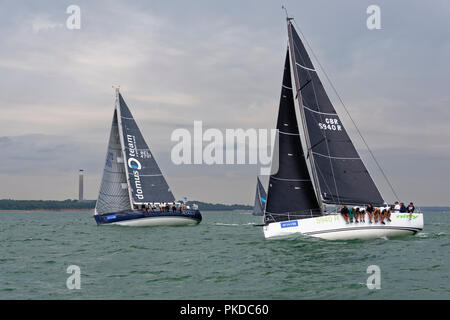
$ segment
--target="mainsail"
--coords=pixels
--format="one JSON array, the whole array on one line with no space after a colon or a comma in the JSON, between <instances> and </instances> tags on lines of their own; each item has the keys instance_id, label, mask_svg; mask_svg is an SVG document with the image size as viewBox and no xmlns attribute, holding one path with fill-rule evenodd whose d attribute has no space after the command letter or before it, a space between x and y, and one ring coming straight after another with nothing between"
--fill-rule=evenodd
<instances>
[{"instance_id":1,"label":"mainsail","mask_svg":"<svg viewBox=\"0 0 450 320\"><path fill-rule=\"evenodd\" d=\"M290 70L289 50L286 56L277 124L277 132L278 138L274 150L278 150L278 171L270 176L267 201L265 213L265 221L270 222L306 218L322 214L321 213L310 176L308 170L306 161L304 156L296 117Z\"/></svg>"},{"instance_id":2,"label":"mainsail","mask_svg":"<svg viewBox=\"0 0 450 320\"><path fill-rule=\"evenodd\" d=\"M265 206L267 199L266 191L265 191L263 186L258 176L257 179L257 183L256 190L254 207L253 211L253 215L263 215L264 213Z\"/></svg>"},{"instance_id":3,"label":"mainsail","mask_svg":"<svg viewBox=\"0 0 450 320\"><path fill-rule=\"evenodd\" d=\"M358 204L362 205L370 203L380 205L384 203L383 199L348 135L319 78L317 73L301 40L289 18L288 20L288 29L290 48L296 90L303 122L303 128L307 144L307 158L310 162L316 187L320 192L321 201L332 204Z\"/></svg>"},{"instance_id":4,"label":"mainsail","mask_svg":"<svg viewBox=\"0 0 450 320\"><path fill-rule=\"evenodd\" d=\"M119 135L117 113L115 109L112 122L104 169L98 199L97 199L95 211L99 214L114 212L118 212L131 209L127 180L124 164L121 145Z\"/></svg>"},{"instance_id":5,"label":"mainsail","mask_svg":"<svg viewBox=\"0 0 450 320\"><path fill-rule=\"evenodd\" d=\"M125 169L127 172L130 191L130 198L134 204L150 202L173 202L175 199L163 175L145 141L129 109L120 93L118 93L118 113L119 131L122 136L122 140Z\"/></svg>"}]
</instances>

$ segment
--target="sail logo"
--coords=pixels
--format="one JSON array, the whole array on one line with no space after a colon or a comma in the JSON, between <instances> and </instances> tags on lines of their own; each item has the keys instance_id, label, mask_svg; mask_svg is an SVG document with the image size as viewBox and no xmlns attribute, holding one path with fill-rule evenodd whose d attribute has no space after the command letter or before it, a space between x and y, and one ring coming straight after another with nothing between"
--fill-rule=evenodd
<instances>
[{"instance_id":1,"label":"sail logo","mask_svg":"<svg viewBox=\"0 0 450 320\"><path fill-rule=\"evenodd\" d=\"M325 118L325 123L319 122L318 124L320 129L323 130L338 131L342 131L342 127L339 123L339 120L337 119L329 118Z\"/></svg>"},{"instance_id":2,"label":"sail logo","mask_svg":"<svg viewBox=\"0 0 450 320\"><path fill-rule=\"evenodd\" d=\"M132 174L133 174L135 190L135 197L140 200L143 200L144 198L139 170L141 170L142 166L140 162L135 158L133 157L137 156L136 140L135 136L129 135L127 135L128 151L129 149L128 155L129 157L127 162L128 166L128 167L133 169Z\"/></svg>"},{"instance_id":3,"label":"sail logo","mask_svg":"<svg viewBox=\"0 0 450 320\"><path fill-rule=\"evenodd\" d=\"M128 161L128 166L133 169L140 170L142 168L141 164L137 159L133 158L129 158Z\"/></svg>"}]
</instances>

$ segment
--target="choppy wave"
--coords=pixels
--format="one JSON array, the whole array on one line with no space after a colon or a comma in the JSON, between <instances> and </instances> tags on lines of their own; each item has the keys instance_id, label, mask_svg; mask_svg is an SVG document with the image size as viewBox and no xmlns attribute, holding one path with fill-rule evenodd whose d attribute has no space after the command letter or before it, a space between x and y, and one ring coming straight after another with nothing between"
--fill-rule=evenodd
<instances>
[{"instance_id":1,"label":"choppy wave","mask_svg":"<svg viewBox=\"0 0 450 320\"><path fill-rule=\"evenodd\" d=\"M77 299L319 299L383 299L450 298L450 292L441 282L449 273L449 239L450 215L428 213L425 222L426 231L413 236L365 241L331 241L299 235L296 239L265 241L261 228L253 226L261 223L261 218L247 213L208 212L200 225L194 227L164 228L99 228L87 213L41 215L39 224L24 223L30 214L2 215L2 229L0 241L4 247L0 261L1 276L7 280L0 292L0 299L72 299L75 295L65 289L68 265L80 266L82 289L75 294ZM368 277L367 268L371 265L379 265L382 276L382 290L370 291L365 284Z\"/></svg>"}]
</instances>

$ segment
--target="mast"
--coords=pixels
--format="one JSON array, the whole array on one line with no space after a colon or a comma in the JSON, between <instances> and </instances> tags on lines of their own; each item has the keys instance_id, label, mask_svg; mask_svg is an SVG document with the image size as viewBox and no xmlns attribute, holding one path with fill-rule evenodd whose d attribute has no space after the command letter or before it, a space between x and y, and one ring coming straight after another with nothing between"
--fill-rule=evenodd
<instances>
[{"instance_id":1,"label":"mast","mask_svg":"<svg viewBox=\"0 0 450 320\"><path fill-rule=\"evenodd\" d=\"M298 74L296 66L296 61L295 56L294 45L291 28L292 26L291 20L294 19L286 16L289 42L289 50L291 61L291 72L293 72L296 89L296 99L295 99L298 103L298 109L300 113L300 119L301 117L303 135L306 143L306 153L304 154L306 158L305 160L310 163L309 168L311 178L312 176L312 181L317 200L323 214L324 208L324 204L320 188L319 180L315 169L314 158L312 154L312 150L306 123L303 106L301 88Z\"/></svg>"},{"instance_id":2,"label":"mast","mask_svg":"<svg viewBox=\"0 0 450 320\"><path fill-rule=\"evenodd\" d=\"M128 167L126 163L126 153L124 139L122 124L122 119L120 107L119 95L119 91L120 87L115 87L116 98L115 105L116 112L117 112L119 136L122 152L122 161L125 168L127 183L128 188L128 192L130 200L131 209L134 209L134 205L133 197L131 192L130 175L129 177Z\"/></svg>"}]
</instances>

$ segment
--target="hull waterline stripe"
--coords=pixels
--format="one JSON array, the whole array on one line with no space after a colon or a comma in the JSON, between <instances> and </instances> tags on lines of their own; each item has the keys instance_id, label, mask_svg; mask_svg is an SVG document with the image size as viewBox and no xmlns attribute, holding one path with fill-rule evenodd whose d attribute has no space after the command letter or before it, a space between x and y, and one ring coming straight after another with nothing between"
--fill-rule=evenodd
<instances>
[{"instance_id":1,"label":"hull waterline stripe","mask_svg":"<svg viewBox=\"0 0 450 320\"><path fill-rule=\"evenodd\" d=\"M369 227L358 227L350 228L332 229L321 231L306 232L302 232L302 234L309 235L318 234L329 233L340 232L349 231L366 230L381 229L398 230L402 230L410 231L416 233L422 230L424 230L419 228L405 227L401 227L379 226L373 227L367 226Z\"/></svg>"}]
</instances>

